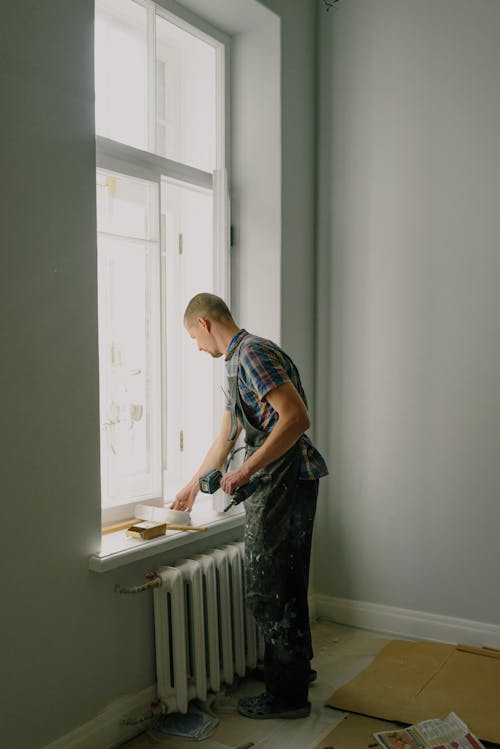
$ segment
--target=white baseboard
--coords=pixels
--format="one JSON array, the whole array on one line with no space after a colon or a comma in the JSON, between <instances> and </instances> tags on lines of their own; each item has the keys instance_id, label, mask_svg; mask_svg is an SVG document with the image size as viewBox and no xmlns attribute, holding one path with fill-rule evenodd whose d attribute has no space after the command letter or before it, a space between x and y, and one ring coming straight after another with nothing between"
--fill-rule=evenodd
<instances>
[{"instance_id":1,"label":"white baseboard","mask_svg":"<svg viewBox=\"0 0 500 749\"><path fill-rule=\"evenodd\" d=\"M113 702L104 711L88 722L44 747L44 749L114 749L144 730L144 724L126 725L121 722L125 717L147 715L152 702L157 698L156 684L134 695L128 695Z\"/></svg>"},{"instance_id":2,"label":"white baseboard","mask_svg":"<svg viewBox=\"0 0 500 749\"><path fill-rule=\"evenodd\" d=\"M383 605L316 594L310 596L310 609L312 618L324 617L341 624L372 630L387 635L417 640L430 640L448 643L459 643L500 649L500 625L445 616L426 612L404 609Z\"/></svg>"}]
</instances>

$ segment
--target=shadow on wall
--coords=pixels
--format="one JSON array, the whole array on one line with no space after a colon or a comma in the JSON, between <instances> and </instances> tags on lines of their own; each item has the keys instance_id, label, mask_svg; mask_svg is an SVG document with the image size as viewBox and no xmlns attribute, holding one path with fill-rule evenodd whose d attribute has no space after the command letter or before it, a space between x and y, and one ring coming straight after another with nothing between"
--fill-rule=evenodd
<instances>
[{"instance_id":1,"label":"shadow on wall","mask_svg":"<svg viewBox=\"0 0 500 749\"><path fill-rule=\"evenodd\" d=\"M313 581L318 578L319 570L324 569L322 549L341 543L336 534L332 537L332 530L339 526L334 522L333 503L333 486L335 445L331 425L334 413L339 418L340 401L334 403L333 393L340 390L333 387L332 378L334 374L333 343L334 324L331 301L332 289L331 266L332 224L331 218L333 205L331 165L332 153L332 92L330 72L332 68L331 25L335 20L335 13L329 11L337 4L337 0L323 0L317 7L317 51L316 116L317 127L316 166L316 192L317 196L316 217L316 308L317 312L316 329L316 369L315 388L316 392L314 420L316 441L323 453L329 466L330 476L321 481L322 500L318 505L318 513L315 529L315 551L313 561Z\"/></svg>"}]
</instances>

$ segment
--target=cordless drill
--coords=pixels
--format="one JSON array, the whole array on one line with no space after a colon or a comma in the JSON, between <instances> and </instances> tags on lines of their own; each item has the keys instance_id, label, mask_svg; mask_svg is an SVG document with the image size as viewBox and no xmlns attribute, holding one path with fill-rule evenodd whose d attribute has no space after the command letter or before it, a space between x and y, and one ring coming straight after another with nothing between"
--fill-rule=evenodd
<instances>
[{"instance_id":1,"label":"cordless drill","mask_svg":"<svg viewBox=\"0 0 500 749\"><path fill-rule=\"evenodd\" d=\"M222 474L218 469L212 469L202 474L199 480L199 486L201 491L205 493L212 494L220 488ZM247 499L257 488L260 482L260 478L257 475L246 484L236 489L231 501L224 510L225 513L232 507Z\"/></svg>"}]
</instances>

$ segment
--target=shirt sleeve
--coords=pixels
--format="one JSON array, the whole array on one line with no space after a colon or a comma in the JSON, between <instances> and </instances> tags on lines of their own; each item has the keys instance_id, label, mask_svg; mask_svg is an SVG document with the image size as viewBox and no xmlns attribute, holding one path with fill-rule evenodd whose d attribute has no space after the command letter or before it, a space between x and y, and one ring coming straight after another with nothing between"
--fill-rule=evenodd
<instances>
[{"instance_id":1,"label":"shirt sleeve","mask_svg":"<svg viewBox=\"0 0 500 749\"><path fill-rule=\"evenodd\" d=\"M254 391L259 400L264 400L268 393L280 386L291 381L284 362L275 349L267 343L251 341L244 345L240 361L247 387Z\"/></svg>"}]
</instances>

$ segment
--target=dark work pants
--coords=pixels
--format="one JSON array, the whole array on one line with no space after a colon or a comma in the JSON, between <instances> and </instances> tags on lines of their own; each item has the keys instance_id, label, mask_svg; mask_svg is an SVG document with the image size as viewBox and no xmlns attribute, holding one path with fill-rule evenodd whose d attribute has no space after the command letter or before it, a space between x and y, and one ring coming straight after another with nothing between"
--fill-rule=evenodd
<instances>
[{"instance_id":1,"label":"dark work pants","mask_svg":"<svg viewBox=\"0 0 500 749\"><path fill-rule=\"evenodd\" d=\"M310 664L313 655L311 639L308 602L307 594L308 590L312 534L318 491L318 480L311 481L298 481L298 490L294 501L290 520L288 549L281 550L288 555L284 560L274 559L277 565L286 570L284 583L285 591L285 604L282 617L278 620L264 616L256 617L265 642L264 667L264 677L267 692L275 698L294 706L302 706L307 700L309 682ZM281 567L280 561L285 562Z\"/></svg>"}]
</instances>

